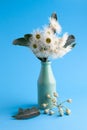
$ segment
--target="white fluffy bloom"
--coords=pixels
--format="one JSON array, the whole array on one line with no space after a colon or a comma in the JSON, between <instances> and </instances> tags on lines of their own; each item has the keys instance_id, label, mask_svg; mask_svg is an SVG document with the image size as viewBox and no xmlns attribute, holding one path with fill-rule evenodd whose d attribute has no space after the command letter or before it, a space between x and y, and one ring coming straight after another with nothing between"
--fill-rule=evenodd
<instances>
[{"instance_id":1,"label":"white fluffy bloom","mask_svg":"<svg viewBox=\"0 0 87 130\"><path fill-rule=\"evenodd\" d=\"M31 45L30 43L30 47L35 55L40 58L46 57L44 58L50 57L57 58L61 57L71 50L71 47L69 46L65 48L64 47L65 44L67 40L68 36L68 35L66 32L63 36L63 37L60 38L59 36L59 38L55 35L52 33L50 29L46 29L45 27L45 32L35 30L37 31L35 32L34 33L31 39L30 38Z\"/></svg>"},{"instance_id":2,"label":"white fluffy bloom","mask_svg":"<svg viewBox=\"0 0 87 130\"><path fill-rule=\"evenodd\" d=\"M64 33L63 37L59 38L59 41L60 45L59 43L60 47L63 47L64 46L66 42L68 37L68 33Z\"/></svg>"},{"instance_id":3,"label":"white fluffy bloom","mask_svg":"<svg viewBox=\"0 0 87 130\"><path fill-rule=\"evenodd\" d=\"M57 31L57 33L61 33L62 29L58 21L57 21L53 18L49 18L50 23L51 27Z\"/></svg>"},{"instance_id":4,"label":"white fluffy bloom","mask_svg":"<svg viewBox=\"0 0 87 130\"><path fill-rule=\"evenodd\" d=\"M40 40L42 35L42 30L38 29L37 29L33 31L32 41L33 39L36 40Z\"/></svg>"},{"instance_id":5,"label":"white fluffy bloom","mask_svg":"<svg viewBox=\"0 0 87 130\"><path fill-rule=\"evenodd\" d=\"M31 39L30 38L31 45L30 43L30 47L36 56L41 58L46 57L50 57L52 53L54 48L55 48L55 43L54 45L56 37L55 36L52 32L51 34L51 31L50 30L51 29L48 29L46 30L45 28L45 32L38 31L34 32L34 33ZM50 33L49 33L46 31L49 30L50 31Z\"/></svg>"},{"instance_id":6,"label":"white fluffy bloom","mask_svg":"<svg viewBox=\"0 0 87 130\"><path fill-rule=\"evenodd\" d=\"M49 35L53 35L53 32L51 28L47 26L44 26L43 30L43 34L44 33L48 35L49 33Z\"/></svg>"},{"instance_id":7,"label":"white fluffy bloom","mask_svg":"<svg viewBox=\"0 0 87 130\"><path fill-rule=\"evenodd\" d=\"M62 36L64 37L59 38L61 37L57 38L56 37L55 44L55 45L52 55L53 58L59 58L63 56L67 53L72 49L71 46L67 46L66 49L64 46L68 38L68 34L66 33Z\"/></svg>"}]
</instances>

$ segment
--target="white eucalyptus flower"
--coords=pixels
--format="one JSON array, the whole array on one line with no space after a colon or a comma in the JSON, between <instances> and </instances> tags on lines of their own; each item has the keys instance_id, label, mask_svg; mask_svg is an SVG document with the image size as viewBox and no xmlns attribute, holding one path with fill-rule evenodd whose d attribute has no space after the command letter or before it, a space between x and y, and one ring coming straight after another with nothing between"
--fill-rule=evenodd
<instances>
[{"instance_id":1,"label":"white eucalyptus flower","mask_svg":"<svg viewBox=\"0 0 87 130\"><path fill-rule=\"evenodd\" d=\"M42 30L41 29L37 29L33 31L33 33L32 40L40 40L42 35Z\"/></svg>"},{"instance_id":2,"label":"white eucalyptus flower","mask_svg":"<svg viewBox=\"0 0 87 130\"><path fill-rule=\"evenodd\" d=\"M68 38L68 33L64 33L63 36L64 37L59 38L59 46L62 47L64 46Z\"/></svg>"},{"instance_id":3,"label":"white eucalyptus flower","mask_svg":"<svg viewBox=\"0 0 87 130\"><path fill-rule=\"evenodd\" d=\"M43 29L38 29L34 30L32 34L25 34L24 37L16 39L12 42L14 43L12 44L17 45L29 47L36 56L37 57L41 60L43 61L42 59L46 59L45 61L47 61L49 57L50 58L59 58L63 56L71 50L75 45L76 44L72 42L75 42L75 37L72 35L68 35L68 33L65 33L63 36L59 37L58 35L61 31L62 29L58 21L56 13L53 13L49 19L50 22L48 26L44 26Z\"/></svg>"},{"instance_id":4,"label":"white eucalyptus flower","mask_svg":"<svg viewBox=\"0 0 87 130\"><path fill-rule=\"evenodd\" d=\"M49 18L50 23L50 27L54 29L59 33L61 33L62 29L58 21L53 18Z\"/></svg>"},{"instance_id":5,"label":"white eucalyptus flower","mask_svg":"<svg viewBox=\"0 0 87 130\"><path fill-rule=\"evenodd\" d=\"M53 35L54 34L51 28L47 26L44 26L43 30L43 34L44 33L48 35Z\"/></svg>"}]
</instances>

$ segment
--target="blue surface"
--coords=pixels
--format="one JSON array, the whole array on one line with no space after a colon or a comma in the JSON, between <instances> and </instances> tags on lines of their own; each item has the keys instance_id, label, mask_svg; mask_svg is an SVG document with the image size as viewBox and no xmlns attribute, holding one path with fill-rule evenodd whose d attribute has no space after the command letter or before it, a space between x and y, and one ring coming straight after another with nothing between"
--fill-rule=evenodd
<instances>
[{"instance_id":1,"label":"blue surface","mask_svg":"<svg viewBox=\"0 0 87 130\"><path fill-rule=\"evenodd\" d=\"M87 72L87 17L87 0L59 0L61 1L55 0L12 0L14 1L8 0L1 0L0 3L0 130L48 130L46 129L53 130L87 130ZM57 89L62 100L64 99L71 98L73 99L73 103L69 105L73 113L69 116L57 117L57 115L51 116L41 115L35 118L21 121L13 120L10 116L16 113L18 108L21 107L25 108L30 107L33 105L37 105L37 80L39 75L40 69L40 63L28 48L24 47L17 46L13 46L12 43L13 39L24 36L24 34L32 32L33 29L40 27L48 22L48 18L55 10L58 15L59 21L62 26L63 32L69 32L69 34L74 34L76 37L77 46L69 53L65 56L63 58L52 61L52 65L54 73L57 83Z\"/></svg>"}]
</instances>

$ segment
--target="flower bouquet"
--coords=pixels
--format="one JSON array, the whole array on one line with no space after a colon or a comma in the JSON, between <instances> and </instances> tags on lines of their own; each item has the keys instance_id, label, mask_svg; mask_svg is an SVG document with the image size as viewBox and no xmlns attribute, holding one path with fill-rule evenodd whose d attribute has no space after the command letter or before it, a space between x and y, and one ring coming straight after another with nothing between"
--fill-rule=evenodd
<instances>
[{"instance_id":1,"label":"flower bouquet","mask_svg":"<svg viewBox=\"0 0 87 130\"><path fill-rule=\"evenodd\" d=\"M51 66L51 62L50 61L52 57L53 59L62 57L67 53L73 49L75 45L75 39L74 35L69 35L68 33L64 33L61 37L61 33L62 29L58 21L57 15L56 13L52 13L51 17L49 19L49 24L44 26L42 29L37 29L32 32L34 33L29 34L25 34L24 37L20 38L17 39L13 41L13 44L16 45L25 46L31 49L32 51L35 55L41 62L41 67L40 76L39 76L37 84L38 88L38 104L40 109L44 109L45 113L46 113L55 106L59 109L60 114L63 115L63 105L60 105L63 103L58 103L57 96L58 95L56 91L56 81L53 74ZM66 108L67 113L69 113L71 112L67 109ZM52 114L52 111L49 113ZM67 101L69 101L68 99Z\"/></svg>"}]
</instances>

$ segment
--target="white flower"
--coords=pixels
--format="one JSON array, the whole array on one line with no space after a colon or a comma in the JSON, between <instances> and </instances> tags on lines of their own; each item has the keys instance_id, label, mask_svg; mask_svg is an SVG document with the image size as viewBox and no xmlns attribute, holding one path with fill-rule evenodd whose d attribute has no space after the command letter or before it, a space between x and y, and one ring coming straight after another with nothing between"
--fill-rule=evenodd
<instances>
[{"instance_id":1,"label":"white flower","mask_svg":"<svg viewBox=\"0 0 87 130\"><path fill-rule=\"evenodd\" d=\"M66 42L68 37L68 33L66 33L62 36L64 37L59 38L59 44L60 42L59 46L62 47L64 46Z\"/></svg>"},{"instance_id":2,"label":"white flower","mask_svg":"<svg viewBox=\"0 0 87 130\"><path fill-rule=\"evenodd\" d=\"M53 18L49 18L50 23L50 27L54 29L59 33L61 33L62 29L58 21L57 21Z\"/></svg>"},{"instance_id":3,"label":"white flower","mask_svg":"<svg viewBox=\"0 0 87 130\"><path fill-rule=\"evenodd\" d=\"M68 38L68 34L66 33L64 34L62 38L57 38L57 36L53 34L51 30L49 29L51 28L46 28L45 26L44 31L40 30L38 30L34 31L32 38L30 38L30 43L31 41L30 47L33 52L37 57L41 58L45 57L46 58L50 57L57 58L61 57L71 50L71 46L70 48L69 46L65 48L63 47L66 42L67 38Z\"/></svg>"},{"instance_id":4,"label":"white flower","mask_svg":"<svg viewBox=\"0 0 87 130\"><path fill-rule=\"evenodd\" d=\"M65 42L61 40L60 44L59 42L58 45L54 50L54 52L52 56L54 58L58 58L62 57L67 53L70 51L71 51L72 47L71 49L71 46L67 46L66 48L62 46L64 45L62 44L65 44Z\"/></svg>"},{"instance_id":5,"label":"white flower","mask_svg":"<svg viewBox=\"0 0 87 130\"><path fill-rule=\"evenodd\" d=\"M40 40L42 35L42 30L38 29L33 31L33 35L32 40Z\"/></svg>"},{"instance_id":6,"label":"white flower","mask_svg":"<svg viewBox=\"0 0 87 130\"><path fill-rule=\"evenodd\" d=\"M55 41L54 36L55 35L43 34L43 39L41 43L40 49L39 49L41 53L41 56L39 57L50 57L53 49L54 47L54 39Z\"/></svg>"},{"instance_id":7,"label":"white flower","mask_svg":"<svg viewBox=\"0 0 87 130\"><path fill-rule=\"evenodd\" d=\"M72 103L72 99L68 99L67 101L68 103Z\"/></svg>"},{"instance_id":8,"label":"white flower","mask_svg":"<svg viewBox=\"0 0 87 130\"><path fill-rule=\"evenodd\" d=\"M39 47L41 42L42 32L40 30L36 30L36 32L35 30L31 38L30 39L30 47L34 54L35 54L36 56L39 51Z\"/></svg>"},{"instance_id":9,"label":"white flower","mask_svg":"<svg viewBox=\"0 0 87 130\"><path fill-rule=\"evenodd\" d=\"M39 57L43 58L44 57L50 57L51 55L52 50L54 46L55 36L50 34L49 36L49 33L43 33L45 32L42 33L41 31L37 31L36 29L36 33L35 31L31 39L30 38L31 45L30 43L30 47L36 56Z\"/></svg>"},{"instance_id":10,"label":"white flower","mask_svg":"<svg viewBox=\"0 0 87 130\"><path fill-rule=\"evenodd\" d=\"M53 32L51 28L47 26L44 26L43 31L43 33L49 35L53 35Z\"/></svg>"},{"instance_id":11,"label":"white flower","mask_svg":"<svg viewBox=\"0 0 87 130\"><path fill-rule=\"evenodd\" d=\"M71 110L70 109L66 109L66 114L69 115L71 114Z\"/></svg>"}]
</instances>

